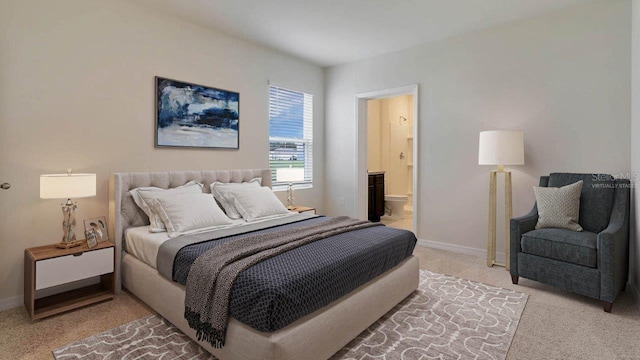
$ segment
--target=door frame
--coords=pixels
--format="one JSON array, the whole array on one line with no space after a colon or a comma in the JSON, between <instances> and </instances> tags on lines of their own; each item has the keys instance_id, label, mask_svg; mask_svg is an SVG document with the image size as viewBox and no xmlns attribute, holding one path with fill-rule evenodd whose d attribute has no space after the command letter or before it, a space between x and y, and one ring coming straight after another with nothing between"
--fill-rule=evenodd
<instances>
[{"instance_id":1,"label":"door frame","mask_svg":"<svg viewBox=\"0 0 640 360\"><path fill-rule=\"evenodd\" d=\"M367 144L367 100L386 98L397 96L408 95L413 95L413 165L412 178L413 182L412 195L413 212L412 217L412 222L413 232L417 235L417 222L419 210L418 195L419 189L418 185L419 163L419 143L418 139L419 119L418 105L419 101L418 94L418 84L413 84L405 86L361 93L356 94L356 104L355 115L356 113L355 160L356 198L355 209L357 209L357 218L365 220L368 218L368 196L367 190L368 186L367 177L368 177L367 168L368 149Z\"/></svg>"}]
</instances>

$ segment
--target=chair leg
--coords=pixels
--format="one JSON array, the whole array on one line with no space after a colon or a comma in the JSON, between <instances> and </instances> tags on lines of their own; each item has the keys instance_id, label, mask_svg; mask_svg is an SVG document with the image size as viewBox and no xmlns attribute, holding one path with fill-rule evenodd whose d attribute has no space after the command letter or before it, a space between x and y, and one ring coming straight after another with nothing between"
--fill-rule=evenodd
<instances>
[{"instance_id":1,"label":"chair leg","mask_svg":"<svg viewBox=\"0 0 640 360\"><path fill-rule=\"evenodd\" d=\"M621 292L625 292L626 288L626 284L627 286L626 282L623 286L623 289L622 287Z\"/></svg>"},{"instance_id":2,"label":"chair leg","mask_svg":"<svg viewBox=\"0 0 640 360\"><path fill-rule=\"evenodd\" d=\"M612 303L610 302L602 301L604 311L608 313L610 313L612 309Z\"/></svg>"},{"instance_id":3,"label":"chair leg","mask_svg":"<svg viewBox=\"0 0 640 360\"><path fill-rule=\"evenodd\" d=\"M518 283L519 277L520 276L516 275L511 274L512 283L517 285Z\"/></svg>"}]
</instances>

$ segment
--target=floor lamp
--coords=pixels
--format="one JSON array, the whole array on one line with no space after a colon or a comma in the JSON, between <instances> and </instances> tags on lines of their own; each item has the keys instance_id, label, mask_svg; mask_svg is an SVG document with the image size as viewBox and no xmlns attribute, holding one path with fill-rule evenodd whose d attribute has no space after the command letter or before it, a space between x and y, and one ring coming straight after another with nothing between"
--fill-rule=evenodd
<instances>
[{"instance_id":1,"label":"floor lamp","mask_svg":"<svg viewBox=\"0 0 640 360\"><path fill-rule=\"evenodd\" d=\"M509 225L512 214L512 198L511 171L504 171L504 165L524 165L524 152L523 135L522 131L500 130L495 131L484 131L480 132L479 141L479 165L497 165L497 169L490 170L489 208L489 218L487 250L487 266L491 267L494 265L502 266L509 271L509 256L510 248ZM496 217L497 207L496 203L497 177L497 173L503 173L505 177L505 264L496 263Z\"/></svg>"}]
</instances>

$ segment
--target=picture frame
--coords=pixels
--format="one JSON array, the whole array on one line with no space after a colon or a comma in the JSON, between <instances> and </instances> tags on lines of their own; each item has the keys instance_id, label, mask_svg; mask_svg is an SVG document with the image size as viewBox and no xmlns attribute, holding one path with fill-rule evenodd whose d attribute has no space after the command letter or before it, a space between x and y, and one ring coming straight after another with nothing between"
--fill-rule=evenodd
<instances>
[{"instance_id":1,"label":"picture frame","mask_svg":"<svg viewBox=\"0 0 640 360\"><path fill-rule=\"evenodd\" d=\"M239 149L239 93L232 91L155 76L156 103L155 120L155 148L168 147L202 148L217 149Z\"/></svg>"},{"instance_id":2,"label":"picture frame","mask_svg":"<svg viewBox=\"0 0 640 360\"><path fill-rule=\"evenodd\" d=\"M99 243L109 240L108 231L108 226L105 215L97 218L88 219L84 220L85 235L88 230L93 230L97 241Z\"/></svg>"},{"instance_id":3,"label":"picture frame","mask_svg":"<svg viewBox=\"0 0 640 360\"><path fill-rule=\"evenodd\" d=\"M87 246L88 248L92 248L96 246L97 246L98 242L97 239L96 234L93 228L86 230L85 231L85 235Z\"/></svg>"}]
</instances>

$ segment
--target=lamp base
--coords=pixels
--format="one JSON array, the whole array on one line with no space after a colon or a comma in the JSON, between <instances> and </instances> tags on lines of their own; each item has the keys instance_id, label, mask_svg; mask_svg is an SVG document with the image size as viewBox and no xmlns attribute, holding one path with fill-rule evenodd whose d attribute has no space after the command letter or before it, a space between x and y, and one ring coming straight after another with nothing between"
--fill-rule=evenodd
<instances>
[{"instance_id":1,"label":"lamp base","mask_svg":"<svg viewBox=\"0 0 640 360\"><path fill-rule=\"evenodd\" d=\"M490 171L489 213L487 252L487 266L491 267L495 265L503 267L507 270L510 270L510 219L512 216L512 195L511 172L504 170L503 166L498 166L498 169ZM497 196L497 174L502 172L505 176L505 194L504 198L505 202L505 263L498 263L496 260L496 220L497 206L496 202Z\"/></svg>"},{"instance_id":2,"label":"lamp base","mask_svg":"<svg viewBox=\"0 0 640 360\"><path fill-rule=\"evenodd\" d=\"M287 189L287 203L286 208L289 210L293 210L297 207L294 204L294 193L293 184L294 183L290 182Z\"/></svg>"},{"instance_id":3,"label":"lamp base","mask_svg":"<svg viewBox=\"0 0 640 360\"><path fill-rule=\"evenodd\" d=\"M81 246L84 242L84 240L75 240L77 241L69 242L61 242L56 244L56 246L57 248L66 249L74 247Z\"/></svg>"},{"instance_id":4,"label":"lamp base","mask_svg":"<svg viewBox=\"0 0 640 360\"><path fill-rule=\"evenodd\" d=\"M66 244L72 244L76 242L76 222L75 213L77 209L77 205L70 200L72 199L68 199L66 203L62 205L63 219L62 227L63 227L64 234L60 243L59 247ZM77 245L67 246L61 248L72 247Z\"/></svg>"}]
</instances>

